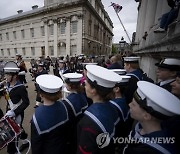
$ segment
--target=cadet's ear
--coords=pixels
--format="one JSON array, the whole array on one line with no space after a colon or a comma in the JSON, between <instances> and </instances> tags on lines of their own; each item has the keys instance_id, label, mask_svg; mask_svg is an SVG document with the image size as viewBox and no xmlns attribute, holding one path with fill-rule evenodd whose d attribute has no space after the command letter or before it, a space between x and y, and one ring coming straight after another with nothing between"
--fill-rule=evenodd
<instances>
[{"instance_id":1,"label":"cadet's ear","mask_svg":"<svg viewBox=\"0 0 180 154\"><path fill-rule=\"evenodd\" d=\"M126 68L130 69L129 68L131 67L130 63L126 63Z\"/></svg>"},{"instance_id":2,"label":"cadet's ear","mask_svg":"<svg viewBox=\"0 0 180 154\"><path fill-rule=\"evenodd\" d=\"M96 89L94 88L91 89L91 94L96 95L97 93Z\"/></svg>"},{"instance_id":3,"label":"cadet's ear","mask_svg":"<svg viewBox=\"0 0 180 154\"><path fill-rule=\"evenodd\" d=\"M114 87L113 90L113 92L119 92L120 88L118 87Z\"/></svg>"},{"instance_id":4,"label":"cadet's ear","mask_svg":"<svg viewBox=\"0 0 180 154\"><path fill-rule=\"evenodd\" d=\"M171 71L171 77L175 77L177 73L176 71Z\"/></svg>"},{"instance_id":5,"label":"cadet's ear","mask_svg":"<svg viewBox=\"0 0 180 154\"><path fill-rule=\"evenodd\" d=\"M144 121L145 119L147 121L152 119L152 118L151 114L150 114L146 112L143 114Z\"/></svg>"}]
</instances>

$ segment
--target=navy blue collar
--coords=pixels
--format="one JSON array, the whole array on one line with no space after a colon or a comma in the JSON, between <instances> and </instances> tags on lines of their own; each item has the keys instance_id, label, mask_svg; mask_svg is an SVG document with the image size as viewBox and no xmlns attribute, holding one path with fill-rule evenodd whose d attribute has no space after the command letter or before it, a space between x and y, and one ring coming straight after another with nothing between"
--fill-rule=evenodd
<instances>
[{"instance_id":1,"label":"navy blue collar","mask_svg":"<svg viewBox=\"0 0 180 154\"><path fill-rule=\"evenodd\" d=\"M65 100L71 107L75 116L77 116L83 112L88 106L88 103L86 98L84 94L82 93L72 93L66 98L65 99Z\"/></svg>"},{"instance_id":2,"label":"navy blue collar","mask_svg":"<svg viewBox=\"0 0 180 154\"><path fill-rule=\"evenodd\" d=\"M126 121L128 119L129 113L129 108L127 104L126 105L126 101L125 98L116 98L112 100L110 100L110 102L118 111L120 118L122 118L122 121Z\"/></svg>"},{"instance_id":3,"label":"navy blue collar","mask_svg":"<svg viewBox=\"0 0 180 154\"><path fill-rule=\"evenodd\" d=\"M37 107L33 116L33 123L34 123L37 130L39 135L40 134L47 133L63 124L67 122L69 118L68 117L67 110L63 103L61 102L55 102L53 105L49 106L44 106L44 105Z\"/></svg>"},{"instance_id":4,"label":"navy blue collar","mask_svg":"<svg viewBox=\"0 0 180 154\"><path fill-rule=\"evenodd\" d=\"M142 72L140 69L137 69L133 71L126 74L126 75L131 76L133 76L139 80L142 80L143 73Z\"/></svg>"},{"instance_id":5,"label":"navy blue collar","mask_svg":"<svg viewBox=\"0 0 180 154\"><path fill-rule=\"evenodd\" d=\"M105 134L106 132L110 134L110 137L113 137L115 132L115 125L119 122L119 118L118 113L112 106L109 102L105 102L107 103L97 103L93 104L85 111L85 115L89 116L100 128Z\"/></svg>"}]
</instances>

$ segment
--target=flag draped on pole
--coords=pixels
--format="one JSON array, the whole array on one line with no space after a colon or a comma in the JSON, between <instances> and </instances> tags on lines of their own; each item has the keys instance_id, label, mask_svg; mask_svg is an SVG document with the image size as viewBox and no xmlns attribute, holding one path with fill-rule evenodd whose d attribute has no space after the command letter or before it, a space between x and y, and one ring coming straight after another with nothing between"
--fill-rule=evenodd
<instances>
[{"instance_id":1,"label":"flag draped on pole","mask_svg":"<svg viewBox=\"0 0 180 154\"><path fill-rule=\"evenodd\" d=\"M110 6L114 6L113 7L117 14L118 13L122 10L123 7L118 4L114 3L113 4L112 1Z\"/></svg>"},{"instance_id":2,"label":"flag draped on pole","mask_svg":"<svg viewBox=\"0 0 180 154\"><path fill-rule=\"evenodd\" d=\"M115 11L122 26L128 38L130 43L131 43L131 40L122 22L120 18L118 13L122 10L123 7L118 4L114 3L111 2L111 5L108 7L112 6L113 6L113 7Z\"/></svg>"}]
</instances>

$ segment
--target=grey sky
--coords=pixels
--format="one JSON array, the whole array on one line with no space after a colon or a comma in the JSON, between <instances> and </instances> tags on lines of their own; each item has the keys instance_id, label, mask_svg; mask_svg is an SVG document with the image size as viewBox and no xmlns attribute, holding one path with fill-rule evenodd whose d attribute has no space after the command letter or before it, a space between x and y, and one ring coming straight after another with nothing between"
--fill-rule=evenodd
<instances>
[{"instance_id":1,"label":"grey sky","mask_svg":"<svg viewBox=\"0 0 180 154\"><path fill-rule=\"evenodd\" d=\"M33 5L37 5L41 8L44 4L44 0L0 0L0 18L4 18L9 16L17 14L17 10L21 10L21 8L24 12L30 10ZM112 0L112 2L117 3L123 6L123 8L119 14L120 17L131 39L133 31L136 31L137 13L137 3L133 0ZM107 0L102 0L102 2L104 5L105 9L108 13L113 23L114 27L113 31L114 35L113 42L117 43L118 42L119 42L122 36L124 37L127 42L129 42L125 33L121 25L115 12L114 11L113 7L109 7L111 3L111 1Z\"/></svg>"}]
</instances>

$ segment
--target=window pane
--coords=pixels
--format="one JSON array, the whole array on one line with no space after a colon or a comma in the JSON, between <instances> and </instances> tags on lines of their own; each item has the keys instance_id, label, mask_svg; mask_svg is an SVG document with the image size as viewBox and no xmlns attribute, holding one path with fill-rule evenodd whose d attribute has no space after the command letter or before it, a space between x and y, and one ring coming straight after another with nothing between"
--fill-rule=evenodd
<instances>
[{"instance_id":1,"label":"window pane","mask_svg":"<svg viewBox=\"0 0 180 154\"><path fill-rule=\"evenodd\" d=\"M73 45L72 47L71 45L71 53L74 57L75 54L77 54L77 45Z\"/></svg>"},{"instance_id":2,"label":"window pane","mask_svg":"<svg viewBox=\"0 0 180 154\"><path fill-rule=\"evenodd\" d=\"M6 35L6 39L9 40L9 33L7 31Z\"/></svg>"},{"instance_id":3,"label":"window pane","mask_svg":"<svg viewBox=\"0 0 180 154\"><path fill-rule=\"evenodd\" d=\"M17 53L17 48L14 48L14 52L16 56Z\"/></svg>"},{"instance_id":4,"label":"window pane","mask_svg":"<svg viewBox=\"0 0 180 154\"><path fill-rule=\"evenodd\" d=\"M5 50L1 49L1 55L4 56L4 51Z\"/></svg>"},{"instance_id":5,"label":"window pane","mask_svg":"<svg viewBox=\"0 0 180 154\"><path fill-rule=\"evenodd\" d=\"M13 31L13 36L15 40L16 38L16 31Z\"/></svg>"},{"instance_id":6,"label":"window pane","mask_svg":"<svg viewBox=\"0 0 180 154\"><path fill-rule=\"evenodd\" d=\"M50 46L50 55L53 56L54 54L54 47L52 46Z\"/></svg>"},{"instance_id":7,"label":"window pane","mask_svg":"<svg viewBox=\"0 0 180 154\"><path fill-rule=\"evenodd\" d=\"M45 36L45 31L44 26L41 26L41 36Z\"/></svg>"},{"instance_id":8,"label":"window pane","mask_svg":"<svg viewBox=\"0 0 180 154\"><path fill-rule=\"evenodd\" d=\"M62 23L60 23L60 34L65 34L66 23L64 22Z\"/></svg>"},{"instance_id":9,"label":"window pane","mask_svg":"<svg viewBox=\"0 0 180 154\"><path fill-rule=\"evenodd\" d=\"M25 57L26 53L25 48L22 48L22 52Z\"/></svg>"},{"instance_id":10,"label":"window pane","mask_svg":"<svg viewBox=\"0 0 180 154\"><path fill-rule=\"evenodd\" d=\"M24 30L21 30L21 34L22 38L25 38L25 34Z\"/></svg>"},{"instance_id":11,"label":"window pane","mask_svg":"<svg viewBox=\"0 0 180 154\"><path fill-rule=\"evenodd\" d=\"M35 54L35 47L31 47L31 55L34 56Z\"/></svg>"},{"instance_id":12,"label":"window pane","mask_svg":"<svg viewBox=\"0 0 180 154\"><path fill-rule=\"evenodd\" d=\"M10 49L8 47L7 52L10 57Z\"/></svg>"},{"instance_id":13,"label":"window pane","mask_svg":"<svg viewBox=\"0 0 180 154\"><path fill-rule=\"evenodd\" d=\"M54 25L50 25L49 27L50 35L53 35L54 29Z\"/></svg>"},{"instance_id":14,"label":"window pane","mask_svg":"<svg viewBox=\"0 0 180 154\"><path fill-rule=\"evenodd\" d=\"M2 34L0 34L0 41L2 41Z\"/></svg>"},{"instance_id":15,"label":"window pane","mask_svg":"<svg viewBox=\"0 0 180 154\"><path fill-rule=\"evenodd\" d=\"M34 37L34 28L32 28L30 29L31 37Z\"/></svg>"},{"instance_id":16,"label":"window pane","mask_svg":"<svg viewBox=\"0 0 180 154\"><path fill-rule=\"evenodd\" d=\"M71 33L77 33L77 21L72 21L71 24Z\"/></svg>"}]
</instances>

